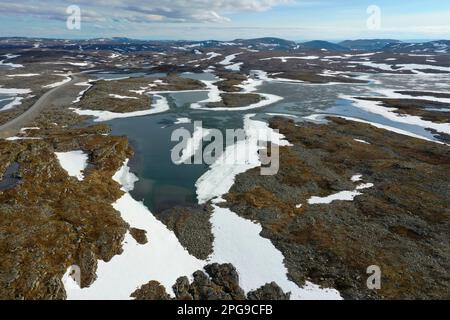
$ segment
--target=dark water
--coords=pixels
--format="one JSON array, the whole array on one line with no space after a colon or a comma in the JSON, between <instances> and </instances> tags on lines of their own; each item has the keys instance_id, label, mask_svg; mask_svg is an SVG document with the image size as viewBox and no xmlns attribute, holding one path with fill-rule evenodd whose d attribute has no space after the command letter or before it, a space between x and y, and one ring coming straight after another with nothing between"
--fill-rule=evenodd
<instances>
[{"instance_id":1,"label":"dark water","mask_svg":"<svg viewBox=\"0 0 450 320\"><path fill-rule=\"evenodd\" d=\"M20 167L18 163L16 162L12 162L7 168L4 174L2 179L0 181L0 191L2 191L14 188L21 180L21 179L18 175L18 174Z\"/></svg>"},{"instance_id":2,"label":"dark water","mask_svg":"<svg viewBox=\"0 0 450 320\"><path fill-rule=\"evenodd\" d=\"M2 108L14 100L14 97L12 97L4 95L0 95L0 112Z\"/></svg>"},{"instance_id":3,"label":"dark water","mask_svg":"<svg viewBox=\"0 0 450 320\"><path fill-rule=\"evenodd\" d=\"M274 94L285 98L281 101L267 107L244 111L222 111L194 110L189 107L191 103L207 99L207 92L190 92L167 94L171 109L165 113L136 118L117 119L109 122L113 130L113 134L128 136L136 152L136 156L131 160L132 171L137 174L140 180L136 185L133 195L138 200L142 200L156 214L166 209L179 205L197 204L195 184L199 177L208 170L208 165L175 165L171 160L171 150L178 142L171 142L171 133L181 126L193 132L193 124L174 124L177 118L185 117L195 121L202 121L204 128L213 128L221 130L237 128L242 128L244 114L257 113L256 119L267 119L271 117L265 113L278 113L298 116L298 121L303 121L301 117L319 113L342 115L382 124L412 132L433 139L432 135L421 127L395 122L375 114L364 111L353 106L350 101L339 98L339 94L354 95L370 95L364 91L369 86L375 86L373 81L370 85L353 85L349 84L335 85L313 85L278 83L266 83L259 88L259 92ZM208 74L195 75L189 74L183 74L182 76L203 80L212 80L214 75ZM407 87L407 83L395 83L400 87Z\"/></svg>"}]
</instances>

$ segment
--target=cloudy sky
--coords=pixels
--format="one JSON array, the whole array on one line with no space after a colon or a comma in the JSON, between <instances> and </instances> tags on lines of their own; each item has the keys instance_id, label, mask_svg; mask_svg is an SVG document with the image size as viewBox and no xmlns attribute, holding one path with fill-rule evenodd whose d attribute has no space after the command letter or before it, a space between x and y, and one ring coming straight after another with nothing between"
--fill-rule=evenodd
<instances>
[{"instance_id":1,"label":"cloudy sky","mask_svg":"<svg viewBox=\"0 0 450 320\"><path fill-rule=\"evenodd\" d=\"M266 36L274 36L294 40L309 40L313 39L336 40L378 37L404 39L450 39L450 1L446 0L272 0L72 0L68 1L54 0L0 0L0 36L18 36L76 38L87 38L120 36L143 39L183 39L196 40L207 39L230 40L237 38L248 38ZM81 29L67 29L67 8L74 5L81 9ZM379 8L380 17L374 27L373 23L378 16L378 11L373 11L373 4Z\"/></svg>"}]
</instances>

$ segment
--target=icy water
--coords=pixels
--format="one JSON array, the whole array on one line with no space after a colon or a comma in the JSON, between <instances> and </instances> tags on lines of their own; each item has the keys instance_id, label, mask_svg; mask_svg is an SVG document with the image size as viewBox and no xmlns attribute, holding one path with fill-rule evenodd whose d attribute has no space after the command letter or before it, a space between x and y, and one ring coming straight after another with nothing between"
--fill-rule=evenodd
<instances>
[{"instance_id":1,"label":"icy water","mask_svg":"<svg viewBox=\"0 0 450 320\"><path fill-rule=\"evenodd\" d=\"M0 93L0 110L8 104L12 102L14 99L15 98L7 95L1 95Z\"/></svg>"},{"instance_id":2,"label":"icy water","mask_svg":"<svg viewBox=\"0 0 450 320\"><path fill-rule=\"evenodd\" d=\"M174 124L177 118L188 118L193 121L202 121L203 127L218 129L224 132L224 129L243 128L243 115L256 113L256 119L268 119L273 116L267 114L284 114L296 116L295 120L301 122L303 117L315 114L324 114L348 116L401 129L432 139L432 135L422 127L395 122L353 106L351 101L338 97L342 94L355 96L374 95L372 89L381 88L411 90L438 90L442 91L450 89L450 77L442 75L432 75L419 78L419 75L398 76L382 75L372 75L370 84L366 85L345 84L321 85L267 82L258 88L258 92L274 94L285 98L280 102L261 108L244 111L228 111L194 110L190 108L190 104L207 98L207 92L189 92L166 94L170 105L170 110L164 113L142 117L121 119L110 121L114 135L128 135L137 155L131 161L132 171L136 173L140 180L136 185L132 196L137 200L143 200L146 206L156 214L166 209L179 205L192 205L197 203L195 184L199 177L208 170L208 165L175 165L171 160L171 150L178 143L171 141L171 133L178 128L183 127L193 132L194 124ZM183 76L202 80L213 80L213 74L183 74Z\"/></svg>"}]
</instances>

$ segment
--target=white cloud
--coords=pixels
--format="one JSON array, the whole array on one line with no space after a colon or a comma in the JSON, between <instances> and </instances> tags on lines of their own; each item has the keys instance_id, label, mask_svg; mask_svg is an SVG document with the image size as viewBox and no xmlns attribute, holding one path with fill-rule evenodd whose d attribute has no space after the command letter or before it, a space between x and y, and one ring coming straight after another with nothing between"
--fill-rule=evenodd
<instances>
[{"instance_id":1,"label":"white cloud","mask_svg":"<svg viewBox=\"0 0 450 320\"><path fill-rule=\"evenodd\" d=\"M110 20L115 21L122 21L138 23L159 22L212 22L217 23L230 21L227 15L240 12L254 12L265 11L279 5L293 3L297 0L149 0L145 1L139 0L73 0L69 3L80 6L83 20L89 22L101 22ZM65 20L67 16L65 12L66 5L57 0L43 0L38 2L31 0L25 0L18 3L0 3L0 14L32 16L57 20Z\"/></svg>"}]
</instances>

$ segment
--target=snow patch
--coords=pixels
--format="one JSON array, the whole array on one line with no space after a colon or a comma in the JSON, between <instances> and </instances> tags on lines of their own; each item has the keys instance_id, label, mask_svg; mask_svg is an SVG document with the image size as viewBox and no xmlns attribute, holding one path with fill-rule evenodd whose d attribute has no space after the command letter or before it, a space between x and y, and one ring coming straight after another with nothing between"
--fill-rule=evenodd
<instances>
[{"instance_id":1,"label":"snow patch","mask_svg":"<svg viewBox=\"0 0 450 320\"><path fill-rule=\"evenodd\" d=\"M84 180L83 170L85 170L87 166L88 156L87 154L80 150L75 151L65 152L55 152L61 166L70 176L75 177L80 181Z\"/></svg>"},{"instance_id":2,"label":"snow patch","mask_svg":"<svg viewBox=\"0 0 450 320\"><path fill-rule=\"evenodd\" d=\"M117 99L133 99L137 100L139 98L130 96L125 96L114 94L109 94L110 97Z\"/></svg>"},{"instance_id":3,"label":"snow patch","mask_svg":"<svg viewBox=\"0 0 450 320\"><path fill-rule=\"evenodd\" d=\"M187 118L177 118L175 122L173 123L176 124L186 124L191 123L191 119Z\"/></svg>"},{"instance_id":4,"label":"snow patch","mask_svg":"<svg viewBox=\"0 0 450 320\"><path fill-rule=\"evenodd\" d=\"M325 197L317 197L315 196L311 197L308 201L309 204L329 204L335 201L352 201L358 196L364 194L359 191L366 189L372 188L374 185L370 183L366 184L362 184L357 187L356 190L352 191L342 191L338 193ZM359 175L352 178L352 182L353 181L355 181L353 179L360 179ZM355 180L358 181L360 180Z\"/></svg>"},{"instance_id":5,"label":"snow patch","mask_svg":"<svg viewBox=\"0 0 450 320\"><path fill-rule=\"evenodd\" d=\"M56 75L65 77L65 79L61 81L47 85L44 86L44 88L55 88L63 85L71 81L72 80L71 75L71 73L67 73L69 74L60 75L62 74L56 74Z\"/></svg>"}]
</instances>

